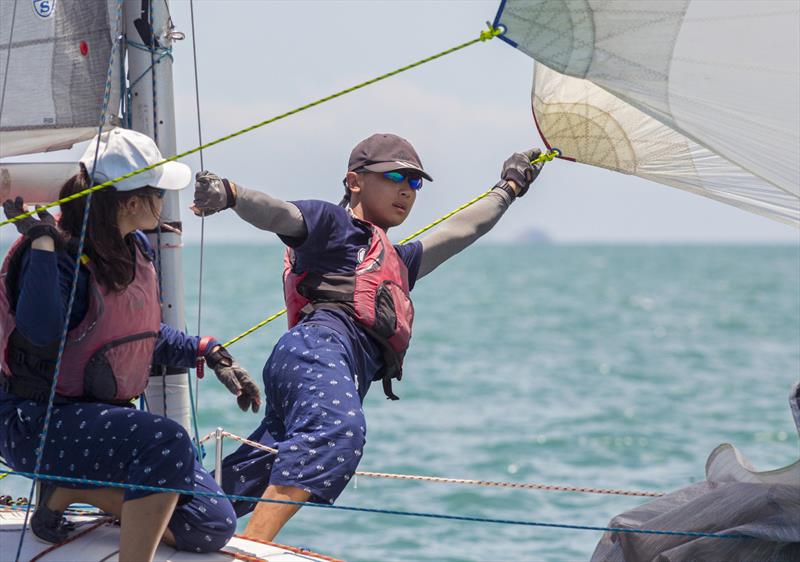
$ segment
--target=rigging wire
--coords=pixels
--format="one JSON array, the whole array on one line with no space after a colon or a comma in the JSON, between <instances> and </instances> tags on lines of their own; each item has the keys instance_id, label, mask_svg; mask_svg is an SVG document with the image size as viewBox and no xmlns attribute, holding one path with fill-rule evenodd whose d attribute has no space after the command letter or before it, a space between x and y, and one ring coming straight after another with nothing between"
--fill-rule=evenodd
<instances>
[{"instance_id":1,"label":"rigging wire","mask_svg":"<svg viewBox=\"0 0 800 562\"><path fill-rule=\"evenodd\" d=\"M157 109L157 77L155 65L157 64L155 51L159 44L154 27L154 16L153 1L149 0L147 11L149 34L147 49L150 55L150 64L148 70L151 77L151 96L153 140L158 146L158 135L159 131ZM156 230L157 264L159 299L160 308L163 310L164 299L163 294L162 263L162 239L161 216L159 218ZM159 365L162 387L162 411L164 416L169 417L167 406L167 365Z\"/></svg>"},{"instance_id":2,"label":"rigging wire","mask_svg":"<svg viewBox=\"0 0 800 562\"><path fill-rule=\"evenodd\" d=\"M193 57L195 91L196 97L196 109L198 136L198 143L203 146L198 73L198 67L196 47L196 37L193 0L190 0L190 13ZM204 243L205 221L205 213L201 213L200 246L199 269L198 294L197 331L197 336L201 337L204 262ZM195 409L199 408L199 377L195 376ZM205 171L203 152L202 147L199 152L200 164L200 169ZM203 368L204 358L198 356L198 371ZM199 434L195 436L199 439Z\"/></svg>"},{"instance_id":3,"label":"rigging wire","mask_svg":"<svg viewBox=\"0 0 800 562\"><path fill-rule=\"evenodd\" d=\"M151 62L149 70L151 75L152 95L153 139L158 146L157 95L157 79L155 66L156 62L155 53L155 49L158 44L158 40L153 25L154 12L152 4L152 0L150 0L147 11L148 17L148 23L150 34L149 39L150 43L148 47ZM159 248L159 257L160 255L160 246Z\"/></svg>"},{"instance_id":4,"label":"rigging wire","mask_svg":"<svg viewBox=\"0 0 800 562\"><path fill-rule=\"evenodd\" d=\"M151 95L153 140L158 144L157 90L157 77L155 65L160 62L164 55L156 59L156 50L158 42L154 27L154 12L151 0L147 10L149 31L149 43L145 49L150 55L150 65L142 75L143 78L149 71L151 79ZM159 303L162 310L164 303L162 269L162 230L160 216L156 229L156 246L158 283ZM167 405L167 367L159 364L158 369L161 379L161 385L162 411L164 416L169 417Z\"/></svg>"},{"instance_id":5,"label":"rigging wire","mask_svg":"<svg viewBox=\"0 0 800 562\"><path fill-rule=\"evenodd\" d=\"M143 44L128 40L128 44L133 48L150 53L151 64L128 86L128 96L130 100L134 86L146 76L148 72L151 73L153 109L153 119L154 141L157 137L156 133L158 125L156 92L157 84L156 66L167 56L173 62L172 45L163 46L158 43L153 24L154 10L149 10L148 23L150 27L150 45ZM199 388L192 389L191 373L187 371L187 384L192 423L195 439L195 451L197 460L201 462L205 455L204 447L199 442L199 430L196 411L197 406L195 395L199 392ZM176 233L180 235L180 231L174 229L160 221L155 231L156 237L156 247L159 300L162 307L164 303L162 277L162 235L165 230ZM167 366L159 365L156 374L161 377L161 394L163 415L168 416L167 400L169 392L167 379L168 371ZM184 38L184 34L175 31L167 3L165 2L168 16L165 36L169 41L180 40ZM146 411L150 411L145 398L144 403L148 406ZM130 114L127 120L130 127Z\"/></svg>"}]
</instances>

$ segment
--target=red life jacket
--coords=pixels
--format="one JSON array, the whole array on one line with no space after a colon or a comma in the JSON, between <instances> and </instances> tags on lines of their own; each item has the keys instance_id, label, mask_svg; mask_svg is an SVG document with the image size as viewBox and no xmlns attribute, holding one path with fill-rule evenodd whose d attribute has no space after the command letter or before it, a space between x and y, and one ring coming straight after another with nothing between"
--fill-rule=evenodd
<instances>
[{"instance_id":1,"label":"red life jacket","mask_svg":"<svg viewBox=\"0 0 800 562\"><path fill-rule=\"evenodd\" d=\"M61 362L56 392L58 402L87 401L126 403L143 392L148 382L155 343L160 330L161 314L158 296L158 283L156 269L137 243L135 253L135 275L130 285L120 292L108 291L97 283L91 261L81 265L89 271L89 305L85 318L69 332ZM43 348L28 341L16 329L15 313L8 287L9 264L16 251L21 250L22 237L10 250L0 270L0 364L4 389L21 397L44 401L49 398L59 343Z\"/></svg>"},{"instance_id":2,"label":"red life jacket","mask_svg":"<svg viewBox=\"0 0 800 562\"><path fill-rule=\"evenodd\" d=\"M354 221L365 225L371 229L370 243L364 258L352 273L330 273L294 272L295 259L294 252L287 247L284 262L284 292L289 328L294 327L306 315L317 309L343 309L382 347L384 366L378 376L382 379L385 393L392 400L399 399L391 390L391 378L401 379L403 359L411 338L414 310L409 294L408 269L382 229L366 221L353 218Z\"/></svg>"}]
</instances>

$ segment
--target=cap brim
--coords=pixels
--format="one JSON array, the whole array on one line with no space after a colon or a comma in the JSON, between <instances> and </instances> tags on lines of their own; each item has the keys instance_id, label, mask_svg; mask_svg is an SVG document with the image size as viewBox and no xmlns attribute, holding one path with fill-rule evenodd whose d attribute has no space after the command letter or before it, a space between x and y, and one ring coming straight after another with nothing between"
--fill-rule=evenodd
<instances>
[{"instance_id":1,"label":"cap brim","mask_svg":"<svg viewBox=\"0 0 800 562\"><path fill-rule=\"evenodd\" d=\"M191 182L192 178L191 169L185 164L173 161L170 161L158 167L162 172L159 178L152 187L167 190L181 190L188 186Z\"/></svg>"},{"instance_id":2,"label":"cap brim","mask_svg":"<svg viewBox=\"0 0 800 562\"><path fill-rule=\"evenodd\" d=\"M382 162L365 166L364 165L363 169L374 172L384 172L402 170L411 170L415 171L424 178L429 181L434 181L432 177L426 172L420 168L409 162L397 161L393 161L389 162Z\"/></svg>"}]
</instances>

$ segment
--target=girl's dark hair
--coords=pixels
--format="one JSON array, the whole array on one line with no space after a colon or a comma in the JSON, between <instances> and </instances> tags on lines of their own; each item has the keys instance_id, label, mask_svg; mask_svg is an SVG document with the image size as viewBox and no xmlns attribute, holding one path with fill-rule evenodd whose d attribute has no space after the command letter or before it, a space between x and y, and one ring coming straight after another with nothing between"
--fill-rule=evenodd
<instances>
[{"instance_id":1,"label":"girl's dark hair","mask_svg":"<svg viewBox=\"0 0 800 562\"><path fill-rule=\"evenodd\" d=\"M93 193L89 214L84 248L84 252L92 263L97 282L108 290L118 292L123 290L133 281L135 268L133 240L121 235L118 224L119 210L125 202L136 196L147 202L156 217L158 212L152 197L158 191L154 188L146 187L130 191L121 192L110 186ZM59 226L69 242L77 242L80 236L87 198L81 197L61 205L61 215ZM80 172L65 182L60 191L60 198L85 190L93 184L85 165L80 163Z\"/></svg>"}]
</instances>

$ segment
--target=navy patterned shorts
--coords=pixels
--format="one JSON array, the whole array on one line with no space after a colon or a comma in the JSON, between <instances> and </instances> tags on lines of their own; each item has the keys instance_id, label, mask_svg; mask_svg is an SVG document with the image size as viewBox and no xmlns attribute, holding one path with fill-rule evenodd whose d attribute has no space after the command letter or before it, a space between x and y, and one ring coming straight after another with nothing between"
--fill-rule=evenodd
<instances>
[{"instance_id":1,"label":"navy patterned shorts","mask_svg":"<svg viewBox=\"0 0 800 562\"><path fill-rule=\"evenodd\" d=\"M282 336L265 365L263 373L266 402L265 418L249 439L277 449L277 455L243 445L222 461L222 486L226 493L260 497L269 484L300 488L312 494L311 501L331 504L342 492L359 465L366 439L366 426L361 401L351 370L352 357L339 334L327 327L310 324L300 324ZM246 514L255 509L255 503L233 501L238 516Z\"/></svg>"},{"instance_id":2,"label":"navy patterned shorts","mask_svg":"<svg viewBox=\"0 0 800 562\"><path fill-rule=\"evenodd\" d=\"M211 477L195 459L194 447L185 429L173 420L131 408L97 403L78 403L54 406L41 466L41 473L76 478L171 488L188 491L218 492L219 488ZM201 552L219 550L235 533L235 515L228 499L200 496L182 495L169 525L180 549ZM0 412L0 454L13 469L25 472L34 472L36 453L46 409L44 405L31 400L4 400ZM146 490L124 489L125 502L154 493ZM59 482L59 487L90 488L94 486Z\"/></svg>"}]
</instances>

